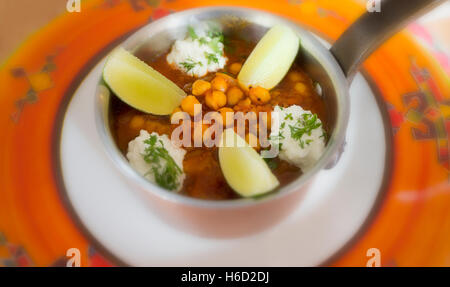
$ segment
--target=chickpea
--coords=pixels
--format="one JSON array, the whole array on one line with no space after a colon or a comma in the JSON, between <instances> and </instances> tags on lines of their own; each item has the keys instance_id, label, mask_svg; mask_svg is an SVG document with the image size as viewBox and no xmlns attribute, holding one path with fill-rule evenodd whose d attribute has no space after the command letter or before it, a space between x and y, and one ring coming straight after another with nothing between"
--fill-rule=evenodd
<instances>
[{"instance_id":1,"label":"chickpea","mask_svg":"<svg viewBox=\"0 0 450 287\"><path fill-rule=\"evenodd\" d=\"M303 76L300 72L296 71L292 71L288 73L288 76L287 76L290 81L295 82L301 81L305 79L304 78Z\"/></svg>"},{"instance_id":2,"label":"chickpea","mask_svg":"<svg viewBox=\"0 0 450 287\"><path fill-rule=\"evenodd\" d=\"M251 106L251 102L250 98L246 97L248 98L242 99L244 100L239 101L237 105L240 107L245 108L249 108Z\"/></svg>"},{"instance_id":3,"label":"chickpea","mask_svg":"<svg viewBox=\"0 0 450 287\"><path fill-rule=\"evenodd\" d=\"M136 116L133 116L129 124L129 127L134 130L139 130L144 126L145 122L145 120L143 116L139 115L134 115Z\"/></svg>"},{"instance_id":4,"label":"chickpea","mask_svg":"<svg viewBox=\"0 0 450 287\"><path fill-rule=\"evenodd\" d=\"M229 85L233 86L238 84L235 78L234 78L227 74L219 72L217 72L216 75L218 77L222 77Z\"/></svg>"},{"instance_id":5,"label":"chickpea","mask_svg":"<svg viewBox=\"0 0 450 287\"><path fill-rule=\"evenodd\" d=\"M194 116L195 116L195 105L197 104L201 105L200 103L195 96L189 95L182 100L181 105L182 110L188 113L189 115ZM199 108L197 112L199 112L201 111L201 107L200 110Z\"/></svg>"},{"instance_id":6,"label":"chickpea","mask_svg":"<svg viewBox=\"0 0 450 287\"><path fill-rule=\"evenodd\" d=\"M207 91L211 89L211 83L208 82L204 80L197 80L193 83L192 90L192 94L196 96L200 96L207 92Z\"/></svg>"},{"instance_id":7,"label":"chickpea","mask_svg":"<svg viewBox=\"0 0 450 287\"><path fill-rule=\"evenodd\" d=\"M249 90L249 96L252 102L256 104L263 104L269 102L271 97L269 92L267 89L260 87L254 87Z\"/></svg>"},{"instance_id":8,"label":"chickpea","mask_svg":"<svg viewBox=\"0 0 450 287\"><path fill-rule=\"evenodd\" d=\"M233 106L235 105L243 98L244 94L242 90L236 86L232 86L227 92L227 101L228 105Z\"/></svg>"},{"instance_id":9,"label":"chickpea","mask_svg":"<svg viewBox=\"0 0 450 287\"><path fill-rule=\"evenodd\" d=\"M212 88L215 90L220 91L224 93L228 89L228 85L227 81L224 77L218 76L216 76L211 82Z\"/></svg>"},{"instance_id":10,"label":"chickpea","mask_svg":"<svg viewBox=\"0 0 450 287\"><path fill-rule=\"evenodd\" d=\"M261 147L258 139L253 133L247 133L245 137L246 142L252 147L256 150L259 151Z\"/></svg>"},{"instance_id":11,"label":"chickpea","mask_svg":"<svg viewBox=\"0 0 450 287\"><path fill-rule=\"evenodd\" d=\"M299 93L303 95L304 94L305 94L307 90L307 86L303 83L299 82L297 82L294 87L294 90Z\"/></svg>"},{"instance_id":12,"label":"chickpea","mask_svg":"<svg viewBox=\"0 0 450 287\"><path fill-rule=\"evenodd\" d=\"M240 63L234 63L229 66L229 72L232 74L237 75L240 71L242 67L242 64Z\"/></svg>"},{"instance_id":13,"label":"chickpea","mask_svg":"<svg viewBox=\"0 0 450 287\"><path fill-rule=\"evenodd\" d=\"M234 119L233 117L234 113L233 109L226 107L224 107L218 110L222 118L222 122L224 127L230 126L233 123ZM231 116L230 114L227 118L227 113L231 113Z\"/></svg>"},{"instance_id":14,"label":"chickpea","mask_svg":"<svg viewBox=\"0 0 450 287\"><path fill-rule=\"evenodd\" d=\"M226 105L227 99L225 94L221 91L209 91L206 95L205 99L206 103L207 106L214 110L217 110L222 107Z\"/></svg>"}]
</instances>

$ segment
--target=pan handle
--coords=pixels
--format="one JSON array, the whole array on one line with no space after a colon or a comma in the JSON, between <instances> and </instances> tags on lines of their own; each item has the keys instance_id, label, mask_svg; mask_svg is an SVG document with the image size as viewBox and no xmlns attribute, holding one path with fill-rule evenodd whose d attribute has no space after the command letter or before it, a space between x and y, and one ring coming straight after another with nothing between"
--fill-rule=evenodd
<instances>
[{"instance_id":1,"label":"pan handle","mask_svg":"<svg viewBox=\"0 0 450 287\"><path fill-rule=\"evenodd\" d=\"M350 84L362 62L377 48L384 42L392 36L401 28L409 22L416 18L430 9L446 1L447 0L367 0L367 12L358 18L340 37L333 45L330 50L338 62L347 78Z\"/></svg>"},{"instance_id":2,"label":"pan handle","mask_svg":"<svg viewBox=\"0 0 450 287\"><path fill-rule=\"evenodd\" d=\"M409 22L438 5L447 0L367 0L367 12L361 16L348 28L343 33L329 50L333 54L347 78L348 82L351 83L362 62L376 49L384 42L396 33L400 29ZM339 160L345 146L345 140L340 149L333 160L324 168L328 169L333 168Z\"/></svg>"}]
</instances>

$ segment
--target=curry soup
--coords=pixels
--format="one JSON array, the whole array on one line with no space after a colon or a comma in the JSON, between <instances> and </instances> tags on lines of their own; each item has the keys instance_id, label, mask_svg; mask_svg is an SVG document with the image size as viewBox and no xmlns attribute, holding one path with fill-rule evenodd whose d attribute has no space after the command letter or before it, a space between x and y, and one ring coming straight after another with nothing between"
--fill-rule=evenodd
<instances>
[{"instance_id":1,"label":"curry soup","mask_svg":"<svg viewBox=\"0 0 450 287\"><path fill-rule=\"evenodd\" d=\"M218 159L218 147L185 147L187 152L184 158L183 167L186 176L180 193L199 199L222 200L232 199L240 197L227 183L221 170ZM298 63L294 63L285 77L277 86L270 91L270 99L267 103L255 104L249 100L247 92L235 105L225 105L235 111L249 112L272 111L275 106L287 107L293 105L298 105L316 114L326 127L326 112L323 100L316 91L313 82L301 68ZM117 145L122 152L126 154L129 142L138 136L142 129L147 131L170 136L176 125L171 124L169 116L157 116L145 113L135 109L123 102L116 96L111 97L111 129ZM224 69L217 72L236 78L239 69L255 47L255 43L251 43L240 38L231 36L226 38L224 52L228 60ZM166 61L168 52L146 63L175 83L189 95L193 94L193 83L199 79L188 75L180 70L176 69ZM302 174L300 168L278 158L267 160L268 165L280 183L280 187L289 183ZM213 110L205 102L205 97L198 96L198 100L202 105L203 114ZM210 83L216 76L216 72L208 74L200 78ZM135 56L145 59L145 56L139 55ZM270 134L270 124L267 128Z\"/></svg>"}]
</instances>

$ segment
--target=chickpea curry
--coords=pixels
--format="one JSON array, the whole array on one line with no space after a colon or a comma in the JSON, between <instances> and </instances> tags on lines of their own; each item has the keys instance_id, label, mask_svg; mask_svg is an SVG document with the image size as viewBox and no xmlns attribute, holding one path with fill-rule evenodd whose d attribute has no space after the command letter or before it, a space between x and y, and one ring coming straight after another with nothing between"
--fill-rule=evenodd
<instances>
[{"instance_id":1,"label":"chickpea curry","mask_svg":"<svg viewBox=\"0 0 450 287\"><path fill-rule=\"evenodd\" d=\"M272 129L270 114L276 106L282 109L295 105L311 112L297 121L307 123L314 117L322 120L325 130L326 122L326 112L323 100L312 80L302 69L298 63L294 62L280 82L271 90L258 86L246 88L239 84L237 78L246 60L252 52L256 44L234 35L230 35L224 38L224 49L223 55L227 60L223 68L217 70L198 77L176 67L167 60L169 51L146 63L179 87L188 95L183 98L180 105L176 107L171 115L155 115L143 112L130 106L114 95L111 99L111 127L116 143L125 156L131 141L140 135L141 130L145 130L150 134L155 133L170 136L178 124L170 123L176 113L181 111L188 113L191 118L195 116L194 104L200 104L203 115L212 111L217 112L224 127L229 126L230 122L225 114L238 112L249 113L267 112L269 116L267 120L258 122L258 128L266 130L269 135ZM182 168L185 178L180 189L179 193L195 198L213 200L228 200L242 197L228 183L222 171L218 156L218 147L182 147L186 151L182 164ZM298 166L280 157L265 160L268 166L278 181L280 187L289 183L301 175L303 170ZM257 137L246 127L245 139L248 143L251 137L256 138L257 145L253 147L258 153L262 150ZM311 134L311 129L306 129L306 124L296 131L305 134ZM310 139L298 141L299 145L309 143ZM291 125L292 138L296 127ZM208 126L203 124L202 131L206 130ZM291 115L287 114L285 119Z\"/></svg>"}]
</instances>

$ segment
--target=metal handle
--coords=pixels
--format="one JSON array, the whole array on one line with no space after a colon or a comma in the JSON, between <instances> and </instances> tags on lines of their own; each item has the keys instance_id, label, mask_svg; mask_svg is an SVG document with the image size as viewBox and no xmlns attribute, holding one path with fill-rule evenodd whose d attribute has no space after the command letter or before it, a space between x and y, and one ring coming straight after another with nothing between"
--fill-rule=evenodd
<instances>
[{"instance_id":1,"label":"metal handle","mask_svg":"<svg viewBox=\"0 0 450 287\"><path fill-rule=\"evenodd\" d=\"M340 37L333 45L330 50L340 65L349 82L351 82L360 65L371 53L396 32L414 18L434 7L446 1L447 0L370 0L373 1L379 1L380 12L367 12L355 21Z\"/></svg>"},{"instance_id":2,"label":"metal handle","mask_svg":"<svg viewBox=\"0 0 450 287\"><path fill-rule=\"evenodd\" d=\"M333 54L347 78L348 82L351 83L361 63L377 48L384 42L410 21L434 7L446 1L444 0L367 0L372 2L379 1L379 12L367 12L355 21L340 37L329 50ZM325 168L329 169L334 167L338 161L344 150L345 141L336 156Z\"/></svg>"}]
</instances>

